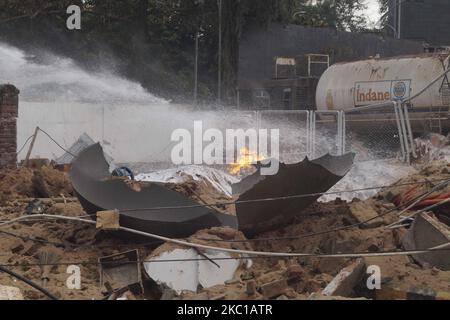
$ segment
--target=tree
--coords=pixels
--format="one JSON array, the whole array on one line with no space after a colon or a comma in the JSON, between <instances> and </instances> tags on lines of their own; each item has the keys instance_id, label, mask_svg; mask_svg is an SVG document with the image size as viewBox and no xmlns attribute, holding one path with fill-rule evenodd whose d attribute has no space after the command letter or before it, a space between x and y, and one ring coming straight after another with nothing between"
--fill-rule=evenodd
<instances>
[{"instance_id":1,"label":"tree","mask_svg":"<svg viewBox=\"0 0 450 320\"><path fill-rule=\"evenodd\" d=\"M359 31L365 29L366 22L364 17L358 15L358 11L359 11L365 8L363 1L359 0L324 0L311 5L312 2L300 3L293 17L293 23L302 25L306 25L318 27L329 27L345 31Z\"/></svg>"}]
</instances>

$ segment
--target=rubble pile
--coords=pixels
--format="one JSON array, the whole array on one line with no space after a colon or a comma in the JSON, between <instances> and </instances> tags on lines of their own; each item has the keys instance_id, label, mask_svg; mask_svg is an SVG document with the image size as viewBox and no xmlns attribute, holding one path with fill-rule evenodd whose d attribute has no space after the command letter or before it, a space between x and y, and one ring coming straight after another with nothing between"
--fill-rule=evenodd
<instances>
[{"instance_id":1,"label":"rubble pile","mask_svg":"<svg viewBox=\"0 0 450 320\"><path fill-rule=\"evenodd\" d=\"M0 264L44 287L59 299L209 299L214 300L237 299L255 300L260 299L450 299L450 262L444 250L411 255L377 256L376 253L426 249L450 242L448 207L444 205L422 213L394 228L386 228L399 220L399 207L450 178L450 168L446 162L436 161L421 168L418 172L399 181L367 200L316 202L276 229L257 234L248 239L242 232L230 227L215 227L201 230L182 240L194 245L203 245L241 251L235 252L198 248L104 229L83 222L48 219L24 221L0 227ZM20 168L0 171L0 220L3 222L30 214L28 207L39 206L41 213L89 219L74 194L67 174L47 165L37 169ZM201 203L229 201L229 197L220 193L202 180L186 179L167 186ZM44 294L0 271L0 299L46 299ZM450 187L446 185L426 197L407 213L411 213L450 196ZM79 266L81 278L80 288L69 287L70 266ZM281 252L289 256L265 256L247 254L242 251ZM373 282L375 289L367 288L373 273L369 270L380 270L380 279ZM319 257L324 254L368 254L372 256L338 257ZM43 259L51 259L55 264L44 270ZM291 253L309 253L313 256L291 257ZM132 182L133 189L151 182ZM104 263L112 259L117 265ZM226 212L228 206L219 208ZM117 261L129 261L121 264Z\"/></svg>"},{"instance_id":2,"label":"rubble pile","mask_svg":"<svg viewBox=\"0 0 450 320\"><path fill-rule=\"evenodd\" d=\"M0 170L0 203L3 205L9 201L25 198L37 198L64 197L73 197L73 190L68 175L50 166L43 166L36 169L26 167L22 167L15 169L6 169Z\"/></svg>"}]
</instances>

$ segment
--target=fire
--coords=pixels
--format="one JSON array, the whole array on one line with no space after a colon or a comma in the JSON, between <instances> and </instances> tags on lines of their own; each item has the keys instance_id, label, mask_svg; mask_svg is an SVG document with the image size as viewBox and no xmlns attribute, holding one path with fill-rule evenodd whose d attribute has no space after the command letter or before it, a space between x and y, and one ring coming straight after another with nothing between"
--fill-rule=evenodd
<instances>
[{"instance_id":1,"label":"fire","mask_svg":"<svg viewBox=\"0 0 450 320\"><path fill-rule=\"evenodd\" d=\"M231 174L235 175L239 175L243 172L251 170L253 168L252 164L254 164L265 159L267 159L262 155L258 155L258 153L254 151L252 151L245 147L244 147L240 149L240 154L238 157L237 162L233 163L228 166L228 170Z\"/></svg>"}]
</instances>

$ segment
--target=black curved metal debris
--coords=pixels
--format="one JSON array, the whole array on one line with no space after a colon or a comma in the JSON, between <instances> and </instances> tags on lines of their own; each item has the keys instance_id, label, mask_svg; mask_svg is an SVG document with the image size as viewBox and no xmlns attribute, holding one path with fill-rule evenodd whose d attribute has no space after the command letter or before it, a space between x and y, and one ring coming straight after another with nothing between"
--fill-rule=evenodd
<instances>
[{"instance_id":1,"label":"black curved metal debris","mask_svg":"<svg viewBox=\"0 0 450 320\"><path fill-rule=\"evenodd\" d=\"M233 193L241 193L237 201L243 201L268 198L274 198L306 194L310 194L326 192L345 176L353 164L354 154L348 154L341 156L326 155L313 161L307 159L297 164L280 164L278 174L270 176L264 176L260 174L260 168L252 175L247 177L237 184L232 186ZM239 229L249 236L284 225L291 218L296 215L316 201L321 195L258 202L236 203L236 213L239 225Z\"/></svg>"},{"instance_id":2,"label":"black curved metal debris","mask_svg":"<svg viewBox=\"0 0 450 320\"><path fill-rule=\"evenodd\" d=\"M122 179L111 179L109 166L104 157L102 148L98 143L83 150L73 162L70 174L73 186L81 204L88 214L95 215L97 211L118 209L120 213L120 224L125 227L171 237L186 237L201 229L205 229L217 226L227 226L238 228L250 236L260 232L272 229L284 224L290 219L317 200L320 195L271 201L240 203L236 204L236 216L224 214L208 207L200 207L177 209L163 208L167 207L190 206L199 204L180 193L170 190L159 184L150 184L139 191L132 190ZM233 186L233 191L241 193L238 200L250 200L325 192L337 183L350 169L353 163L353 153L338 157L328 155L312 161L306 160L296 164L280 164L278 174L271 176L260 175L260 170ZM160 208L151 210L147 208Z\"/></svg>"},{"instance_id":3,"label":"black curved metal debris","mask_svg":"<svg viewBox=\"0 0 450 320\"><path fill-rule=\"evenodd\" d=\"M190 206L199 204L182 194L168 189L158 184L150 184L137 191L130 188L122 179L112 179L109 170L109 166L104 157L102 147L97 143L83 150L73 162L70 174L73 186L84 209L88 214L94 215L96 211L118 209L120 213L120 224L125 227L171 237L183 237L190 236L198 230L218 226L229 226L237 229L237 221L235 216L227 215L206 207L200 207L180 209L168 209L148 210L144 208L186 206ZM134 211L125 211L130 208Z\"/></svg>"}]
</instances>

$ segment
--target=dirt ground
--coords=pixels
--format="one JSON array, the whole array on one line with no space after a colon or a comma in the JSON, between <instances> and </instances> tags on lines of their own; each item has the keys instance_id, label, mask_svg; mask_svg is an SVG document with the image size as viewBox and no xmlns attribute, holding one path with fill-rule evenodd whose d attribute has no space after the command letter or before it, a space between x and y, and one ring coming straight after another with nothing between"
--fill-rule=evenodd
<instances>
[{"instance_id":1,"label":"dirt ground","mask_svg":"<svg viewBox=\"0 0 450 320\"><path fill-rule=\"evenodd\" d=\"M101 287L98 258L137 248L141 259L172 249L177 246L165 244L149 239L126 239L111 232L99 231L92 224L53 220L34 220L2 226L0 230L0 264L5 267L39 284L43 284L42 274L43 270L42 263L57 264L51 267L46 288L60 299L104 299L108 297L107 290ZM396 251L402 250L402 239L407 232L407 228L387 229L386 225L398 219L398 210L394 210L396 205L406 200L400 197L412 188L395 186L366 201L353 200L362 208L371 208L381 216L378 225L370 227L347 227L359 221L351 211L352 204L338 200L327 203L317 203L299 214L291 221L287 221L285 227L258 235L248 241L242 233L228 228L217 228L199 231L189 241L230 248L251 250L294 253L299 252L320 254L337 253ZM235 278L222 285L178 295L163 288L149 279L143 270L145 294L133 296L137 299L158 299L162 298L185 299L261 299L265 298L292 299L322 298L321 292L343 268L352 263L356 259L303 257L299 258L253 258L251 267L237 272ZM4 170L0 172L0 223L28 214L27 207L33 198L43 198L43 213L88 218L73 193L68 175L49 166L45 166L40 169L28 169ZM378 264L384 269L383 280L391 289L407 291L413 288L438 292L450 292L450 271L443 271L431 266L419 266L409 256L366 258L366 264ZM430 180L429 184L421 186L422 191L449 177L450 170L446 163L437 163L424 168L419 174L398 182ZM203 203L226 200L224 196L211 192L212 188L191 181L182 186L169 186ZM22 282L0 271L0 285L18 287L26 299L47 299L44 295ZM81 267L81 290L71 290L66 286L68 265L76 265ZM282 283L282 288L273 296L268 297L262 288L269 283ZM374 298L369 292L357 295L366 298ZM343 230L333 232L323 232L337 227ZM242 242L228 242L223 240L238 240ZM446 189L440 193L448 193Z\"/></svg>"}]
</instances>

